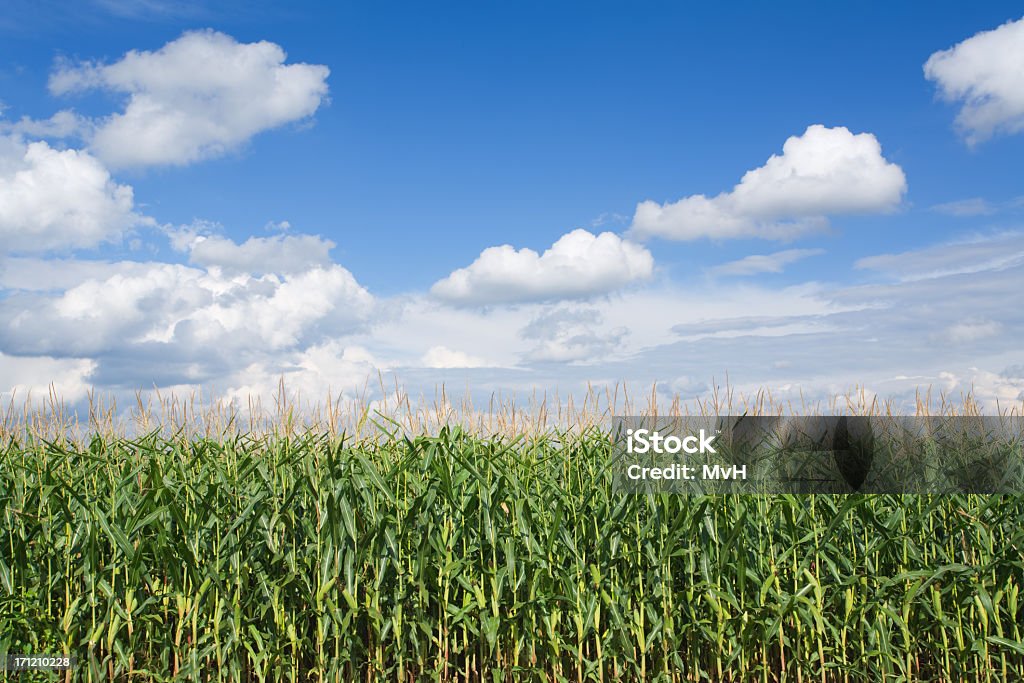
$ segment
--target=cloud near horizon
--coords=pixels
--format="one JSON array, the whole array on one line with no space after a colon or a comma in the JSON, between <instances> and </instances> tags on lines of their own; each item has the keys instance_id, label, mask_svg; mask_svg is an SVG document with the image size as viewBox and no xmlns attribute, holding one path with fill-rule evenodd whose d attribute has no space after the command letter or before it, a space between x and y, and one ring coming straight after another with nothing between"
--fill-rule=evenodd
<instances>
[{"instance_id":1,"label":"cloud near horizon","mask_svg":"<svg viewBox=\"0 0 1024 683\"><path fill-rule=\"evenodd\" d=\"M430 347L421 359L423 367L439 369L464 368L476 368L485 367L490 364L483 359L458 350L451 349L442 345Z\"/></svg>"},{"instance_id":2,"label":"cloud near horizon","mask_svg":"<svg viewBox=\"0 0 1024 683\"><path fill-rule=\"evenodd\" d=\"M637 205L629 234L641 239L656 237L675 240L756 238L782 240L825 229L829 215L890 212L899 206L907 187L905 175L900 167L884 158L878 140L870 133L854 134L845 127L830 128L815 123L801 135L787 138L781 155L773 155L762 167L746 172L733 190L710 197L698 193L664 205L647 199Z\"/></svg>"},{"instance_id":3,"label":"cloud near horizon","mask_svg":"<svg viewBox=\"0 0 1024 683\"><path fill-rule=\"evenodd\" d=\"M59 385L78 392L82 387L131 392L146 385L208 391L242 400L246 392L272 397L282 377L290 390L301 390L307 399L319 399L329 390L353 395L381 370L394 369L408 390L428 394L458 370L475 392L528 391L530 387L557 387L567 395L602 377L642 387L655 383L679 391L673 378L690 377L686 391L711 391L711 380L728 372L739 387L759 385L780 395L813 400L863 384L890 398L912 398L915 386L937 383L964 391L972 389L984 400L1024 397L1024 381L1009 370L1022 364L1015 340L1024 332L1024 318L1003 305L1005 291L1020 282L1024 262L992 261L990 255L1020 251L1020 235L1003 234L911 251L897 257L880 255L861 265L877 271L875 284L772 286L750 284L632 289L612 298L598 298L583 307L565 302L479 308L448 305L432 297L373 299L337 266L288 275L219 274L193 267L154 263L97 269L74 263L62 263L60 270L80 275L54 292L30 280L50 277L29 265L18 270L23 281L5 281L9 293L0 306L0 367L6 388L33 386L17 367L45 369ZM934 354L935 342L943 343L943 355Z\"/></svg>"},{"instance_id":4,"label":"cloud near horizon","mask_svg":"<svg viewBox=\"0 0 1024 683\"><path fill-rule=\"evenodd\" d=\"M218 382L249 364L274 359L339 336L350 335L362 328L372 315L376 301L347 270L337 265L311 265L301 272L252 275L155 262L143 264L108 264L106 275L93 268L79 268L80 281L66 282L56 291L35 286L32 280L46 275L22 273L27 282L8 282L7 296L0 300L0 349L11 355L95 360L90 377L99 385L138 385Z\"/></svg>"}]
</instances>

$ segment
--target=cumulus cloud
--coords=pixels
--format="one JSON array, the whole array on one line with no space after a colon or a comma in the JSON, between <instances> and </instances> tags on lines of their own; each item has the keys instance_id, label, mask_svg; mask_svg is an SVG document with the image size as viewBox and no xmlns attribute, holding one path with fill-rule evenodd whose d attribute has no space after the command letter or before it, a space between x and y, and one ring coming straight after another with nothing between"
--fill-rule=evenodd
<instances>
[{"instance_id":1,"label":"cumulus cloud","mask_svg":"<svg viewBox=\"0 0 1024 683\"><path fill-rule=\"evenodd\" d=\"M1014 21L1010 21L995 29L981 32L948 49L932 54L924 65L925 76L936 83L942 97L948 101L959 101L963 103L955 122L968 143L973 145L1000 133L1012 134L1024 130L1024 18Z\"/></svg>"},{"instance_id":2,"label":"cumulus cloud","mask_svg":"<svg viewBox=\"0 0 1024 683\"><path fill-rule=\"evenodd\" d=\"M49 397L51 389L60 400L73 404L86 398L90 387L89 376L96 366L96 362L90 359L54 358L43 356L28 357L7 355L0 351L0 400L8 401L45 400Z\"/></svg>"},{"instance_id":3,"label":"cumulus cloud","mask_svg":"<svg viewBox=\"0 0 1024 683\"><path fill-rule=\"evenodd\" d=\"M100 363L96 373L107 382L131 381L148 385L156 372L166 384L220 376L243 363L315 344L322 338L335 337L358 330L369 317L375 301L347 270L339 266L313 267L301 273L255 276L207 271L180 265L156 263L124 269L106 277L91 277L61 292L15 291L0 301L0 347L9 353L94 358Z\"/></svg>"},{"instance_id":4,"label":"cumulus cloud","mask_svg":"<svg viewBox=\"0 0 1024 683\"><path fill-rule=\"evenodd\" d=\"M773 155L763 166L747 172L732 190L709 198L701 193L662 205L649 199L637 205L630 233L642 238L659 237L675 240L747 238L788 239L826 227L828 215L892 211L898 206L906 189L906 181L902 168L884 159L878 140L870 133L853 134L845 127L830 128L813 124L800 136L792 136L784 143L782 155Z\"/></svg>"},{"instance_id":5,"label":"cumulus cloud","mask_svg":"<svg viewBox=\"0 0 1024 683\"><path fill-rule=\"evenodd\" d=\"M996 373L976 367L969 367L961 374L946 372L942 374L947 383L947 394L970 394L981 406L986 407L994 414L999 413L1016 404L1024 404L1024 378L1007 376L1003 373Z\"/></svg>"},{"instance_id":6,"label":"cumulus cloud","mask_svg":"<svg viewBox=\"0 0 1024 683\"><path fill-rule=\"evenodd\" d=\"M221 155L240 146L260 132L312 116L327 96L328 67L303 63L285 64L286 54L280 46L270 42L240 43L224 33L209 30L189 32L155 51L131 51L112 64L93 63L61 64L51 76L49 86L54 95L100 88L128 95L125 109L98 122L89 139L90 150L112 167L134 167L154 165L180 165Z\"/></svg>"},{"instance_id":7,"label":"cumulus cloud","mask_svg":"<svg viewBox=\"0 0 1024 683\"><path fill-rule=\"evenodd\" d=\"M208 268L215 267L234 272L249 273L290 273L304 271L316 266L325 267L331 263L329 252L336 244L332 241L311 235L278 235L270 237L252 237L240 244L222 236L197 234L186 229L172 234L172 243L181 250L188 252L190 263Z\"/></svg>"},{"instance_id":8,"label":"cumulus cloud","mask_svg":"<svg viewBox=\"0 0 1024 683\"><path fill-rule=\"evenodd\" d=\"M388 363L376 357L364 347L332 339L280 355L262 358L234 371L222 379L229 388L224 394L225 398L244 406L253 398L269 400L278 395L282 382L288 395L303 407L316 406L322 409L326 398L336 402L340 398L356 398L366 393L368 377L389 368Z\"/></svg>"},{"instance_id":9,"label":"cumulus cloud","mask_svg":"<svg viewBox=\"0 0 1024 683\"><path fill-rule=\"evenodd\" d=\"M27 143L15 137L0 138L0 236L6 252L35 252L53 249L90 247L120 237L127 229L143 220L133 212L133 192L131 187L114 182L105 167L87 152L72 149L59 150L42 141Z\"/></svg>"},{"instance_id":10,"label":"cumulus cloud","mask_svg":"<svg viewBox=\"0 0 1024 683\"><path fill-rule=\"evenodd\" d=\"M583 229L577 229L563 236L542 254L527 248L517 250L509 245L487 248L470 266L455 271L446 278L434 284L430 292L440 299L459 304L479 304L512 303L586 297L610 292L632 283L650 278L653 273L654 261L649 251L610 232L595 235Z\"/></svg>"},{"instance_id":11,"label":"cumulus cloud","mask_svg":"<svg viewBox=\"0 0 1024 683\"><path fill-rule=\"evenodd\" d=\"M709 270L712 274L742 276L754 275L764 273L782 273L786 266L802 259L824 253L824 249L790 249L763 255L752 255L714 267Z\"/></svg>"}]
</instances>

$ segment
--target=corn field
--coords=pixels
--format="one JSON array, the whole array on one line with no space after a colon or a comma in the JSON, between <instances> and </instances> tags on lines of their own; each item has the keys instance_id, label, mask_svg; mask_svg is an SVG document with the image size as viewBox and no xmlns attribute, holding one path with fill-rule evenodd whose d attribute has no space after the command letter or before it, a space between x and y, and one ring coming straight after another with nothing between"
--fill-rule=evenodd
<instances>
[{"instance_id":1,"label":"corn field","mask_svg":"<svg viewBox=\"0 0 1024 683\"><path fill-rule=\"evenodd\" d=\"M373 435L356 438L314 430L272 434L94 436L86 443L8 433L0 454L0 653L75 654L74 672L22 674L24 680L149 681L176 680L303 681L395 680L678 681L1002 681L1024 678L1024 496L632 496L613 493L610 436L598 427L486 438L454 425L413 437L386 423Z\"/></svg>"}]
</instances>

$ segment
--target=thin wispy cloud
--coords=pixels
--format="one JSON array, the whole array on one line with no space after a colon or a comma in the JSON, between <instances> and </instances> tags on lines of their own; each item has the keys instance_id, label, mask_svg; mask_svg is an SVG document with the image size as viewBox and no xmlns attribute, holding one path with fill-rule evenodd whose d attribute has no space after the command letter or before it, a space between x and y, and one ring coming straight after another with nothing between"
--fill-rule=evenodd
<instances>
[{"instance_id":1,"label":"thin wispy cloud","mask_svg":"<svg viewBox=\"0 0 1024 683\"><path fill-rule=\"evenodd\" d=\"M970 217L991 215L997 212L997 208L983 198L972 198L943 203L930 207L936 212L959 217Z\"/></svg>"},{"instance_id":2,"label":"thin wispy cloud","mask_svg":"<svg viewBox=\"0 0 1024 683\"><path fill-rule=\"evenodd\" d=\"M91 4L97 9L122 18L140 20L159 20L173 18L187 18L196 19L201 18L209 14L209 4L182 0L91 0Z\"/></svg>"},{"instance_id":3,"label":"thin wispy cloud","mask_svg":"<svg viewBox=\"0 0 1024 683\"><path fill-rule=\"evenodd\" d=\"M880 272L901 281L923 280L1014 268L1024 263L1024 232L1005 232L988 235L975 235L941 244L898 253L880 254L859 259L854 264L855 268Z\"/></svg>"},{"instance_id":4,"label":"thin wispy cloud","mask_svg":"<svg viewBox=\"0 0 1024 683\"><path fill-rule=\"evenodd\" d=\"M782 273L787 266L809 257L823 254L826 250L820 249L794 249L784 250L762 255L752 255L716 266L709 269L709 273L715 275L738 276L747 276L765 273Z\"/></svg>"}]
</instances>

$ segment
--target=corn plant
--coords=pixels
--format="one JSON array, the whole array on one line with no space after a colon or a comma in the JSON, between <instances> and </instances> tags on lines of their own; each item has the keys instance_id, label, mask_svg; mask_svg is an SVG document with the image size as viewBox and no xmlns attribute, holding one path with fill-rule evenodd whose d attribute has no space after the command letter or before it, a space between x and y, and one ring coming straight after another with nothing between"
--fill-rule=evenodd
<instances>
[{"instance_id":1,"label":"corn plant","mask_svg":"<svg viewBox=\"0 0 1024 683\"><path fill-rule=\"evenodd\" d=\"M1024 497L1016 496L715 496L629 495L613 492L610 436L599 428L486 437L454 426L415 436L384 422L376 434L356 438L314 430L203 436L155 432L135 437L96 434L87 443L10 433L0 451L0 652L67 653L78 657L68 680L409 681L619 681L999 681L1023 678Z\"/></svg>"}]
</instances>

